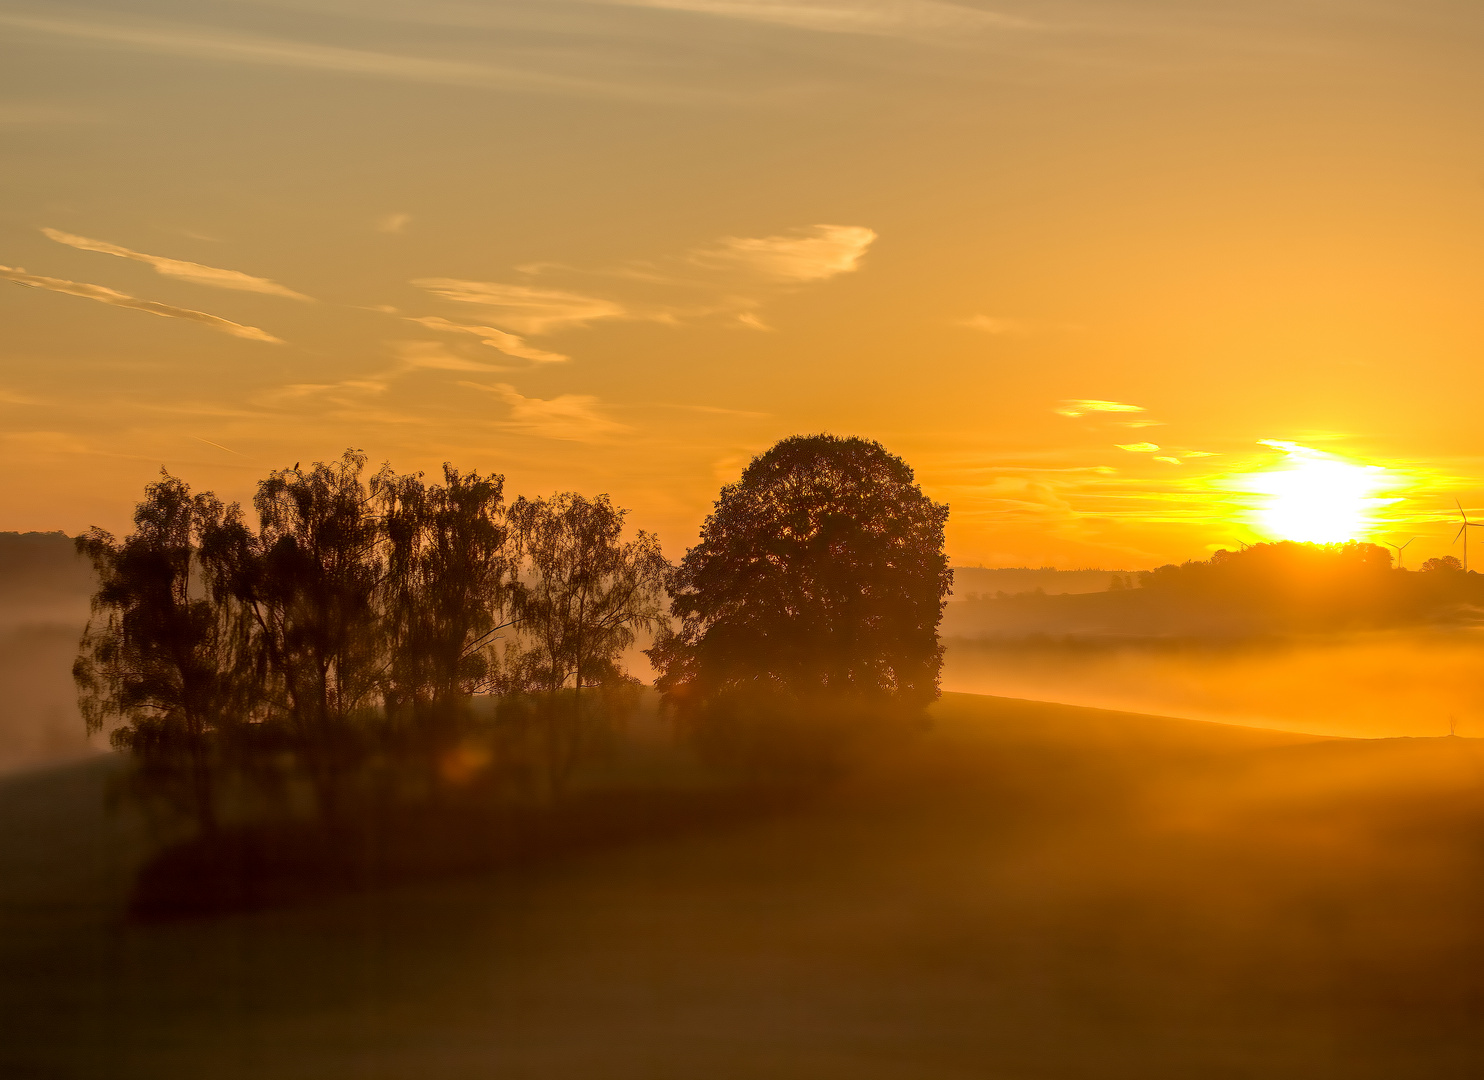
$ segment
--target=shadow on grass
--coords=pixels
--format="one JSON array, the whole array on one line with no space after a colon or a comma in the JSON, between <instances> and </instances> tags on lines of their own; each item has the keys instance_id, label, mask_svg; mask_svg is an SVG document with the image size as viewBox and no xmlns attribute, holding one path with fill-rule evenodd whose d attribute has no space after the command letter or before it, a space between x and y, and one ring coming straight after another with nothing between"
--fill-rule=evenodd
<instances>
[{"instance_id":1,"label":"shadow on grass","mask_svg":"<svg viewBox=\"0 0 1484 1080\"><path fill-rule=\"evenodd\" d=\"M240 826L168 845L140 868L127 912L135 920L154 921L208 916L260 909L445 876L501 870L619 845L740 824L787 811L809 798L803 789L720 788L622 789L580 793L554 805L449 803L441 806L399 807L331 828L312 821L281 821Z\"/></svg>"}]
</instances>

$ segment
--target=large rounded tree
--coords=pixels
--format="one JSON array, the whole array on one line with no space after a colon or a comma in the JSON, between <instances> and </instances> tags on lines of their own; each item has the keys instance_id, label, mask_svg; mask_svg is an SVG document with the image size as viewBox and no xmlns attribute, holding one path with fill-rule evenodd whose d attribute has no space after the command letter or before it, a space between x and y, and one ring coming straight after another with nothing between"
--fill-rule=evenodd
<instances>
[{"instance_id":1,"label":"large rounded tree","mask_svg":"<svg viewBox=\"0 0 1484 1080\"><path fill-rule=\"evenodd\" d=\"M731 694L758 692L801 700L833 699L921 706L937 697L942 654L936 631L952 578L943 549L948 507L928 499L915 482L911 467L872 440L816 435L787 438L751 462L738 482L724 488L695 545L672 573L668 584L679 629L661 639L649 653L659 672L658 686L669 703L701 705Z\"/></svg>"}]
</instances>

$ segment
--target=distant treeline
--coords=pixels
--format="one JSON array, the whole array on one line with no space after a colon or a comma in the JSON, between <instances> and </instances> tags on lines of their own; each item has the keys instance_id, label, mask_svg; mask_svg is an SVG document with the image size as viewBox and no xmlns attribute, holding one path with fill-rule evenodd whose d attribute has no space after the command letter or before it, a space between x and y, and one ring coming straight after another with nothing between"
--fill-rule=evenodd
<instances>
[{"instance_id":1,"label":"distant treeline","mask_svg":"<svg viewBox=\"0 0 1484 1080\"><path fill-rule=\"evenodd\" d=\"M1022 593L1039 591L1049 594L1084 593L1107 590L1116 579L1121 585L1131 576L1131 571L1088 569L1063 570L1052 567L1029 568L1025 567L992 568L978 567L955 567L952 599L956 601L972 601Z\"/></svg>"},{"instance_id":2,"label":"distant treeline","mask_svg":"<svg viewBox=\"0 0 1484 1080\"><path fill-rule=\"evenodd\" d=\"M87 598L96 585L93 569L86 559L79 557L72 538L60 531L52 532L0 532L0 605L17 605L58 604L79 597Z\"/></svg>"},{"instance_id":3,"label":"distant treeline","mask_svg":"<svg viewBox=\"0 0 1484 1080\"><path fill-rule=\"evenodd\" d=\"M951 608L943 626L948 636L1016 638L1035 636L1124 637L1237 637L1271 634L1370 629L1426 624L1462 625L1484 620L1484 576L1463 572L1456 558L1430 559L1417 571L1393 569L1391 553L1377 545L1356 542L1327 545L1280 542L1254 545L1237 552L1220 550L1211 557L1115 578L1105 592L1077 595L1027 594L987 597Z\"/></svg>"}]
</instances>

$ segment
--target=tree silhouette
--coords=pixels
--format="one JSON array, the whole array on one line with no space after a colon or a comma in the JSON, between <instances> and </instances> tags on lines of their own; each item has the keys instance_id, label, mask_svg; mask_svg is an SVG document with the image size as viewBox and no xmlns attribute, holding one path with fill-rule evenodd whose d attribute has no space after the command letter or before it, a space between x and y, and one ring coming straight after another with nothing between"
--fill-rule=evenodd
<instances>
[{"instance_id":1,"label":"tree silhouette","mask_svg":"<svg viewBox=\"0 0 1484 1080\"><path fill-rule=\"evenodd\" d=\"M509 624L506 616L515 583L516 564L504 517L502 476L463 475L445 463L443 485L426 485L420 475L378 478L374 485L386 533L388 571L382 599L389 655L386 685L386 712L393 721L405 721L422 751L436 760L457 736L468 695L491 687L496 668L495 635Z\"/></svg>"},{"instance_id":2,"label":"tree silhouette","mask_svg":"<svg viewBox=\"0 0 1484 1080\"><path fill-rule=\"evenodd\" d=\"M77 539L78 550L92 560L100 582L73 671L87 728L93 733L118 720L110 739L116 747L131 751L143 785L187 811L207 833L216 829L215 782L224 730L245 723L253 705L250 666L244 663L248 630L241 611L224 598L198 554L200 536L220 529L230 513L211 493L192 495L188 485L162 471L161 480L149 485L134 515L136 532L121 542L97 527Z\"/></svg>"},{"instance_id":3,"label":"tree silhouette","mask_svg":"<svg viewBox=\"0 0 1484 1080\"><path fill-rule=\"evenodd\" d=\"M633 540L622 542L625 511L614 507L606 494L591 499L569 492L546 499L519 499L510 509L510 522L526 566L525 581L515 596L515 609L521 633L521 647L512 660L518 686L542 694L542 724L546 737L548 773L553 788L558 790L581 751L591 711L584 703L584 688L613 689L632 681L620 667L620 656L635 640L637 630L654 630L663 619L664 579L667 567L656 536L641 530ZM560 693L571 684L571 703L564 705Z\"/></svg>"},{"instance_id":4,"label":"tree silhouette","mask_svg":"<svg viewBox=\"0 0 1484 1080\"><path fill-rule=\"evenodd\" d=\"M799 701L838 701L920 707L937 697L942 654L936 632L952 579L943 547L948 507L928 500L915 482L911 468L874 441L821 435L787 438L751 462L738 483L724 487L698 542L669 577L673 613L681 623L650 650L666 700L681 707L705 705L731 694L761 694Z\"/></svg>"},{"instance_id":5,"label":"tree silhouette","mask_svg":"<svg viewBox=\"0 0 1484 1080\"><path fill-rule=\"evenodd\" d=\"M203 556L225 589L250 612L255 624L255 641L265 679L262 691L308 772L323 817L336 817L341 784L366 750L367 728L376 720L387 666L386 631L379 607L386 571L382 526L373 511L371 494L361 476L366 459L363 453L348 450L338 462L276 471L260 482L253 502L260 521L256 534L247 528L239 513L230 513L204 537ZM390 474L385 468L375 482L384 482Z\"/></svg>"}]
</instances>

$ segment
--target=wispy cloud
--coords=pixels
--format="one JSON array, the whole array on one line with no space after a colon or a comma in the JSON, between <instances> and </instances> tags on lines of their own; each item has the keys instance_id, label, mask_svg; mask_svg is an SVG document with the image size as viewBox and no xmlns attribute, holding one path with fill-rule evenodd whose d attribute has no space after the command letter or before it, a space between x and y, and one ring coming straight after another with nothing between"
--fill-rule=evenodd
<instances>
[{"instance_id":1,"label":"wispy cloud","mask_svg":"<svg viewBox=\"0 0 1484 1080\"><path fill-rule=\"evenodd\" d=\"M349 75L416 83L495 89L515 89L637 98L652 96L632 87L523 69L349 48L178 24L111 24L88 20L51 19L0 13L0 27L87 42L102 46L167 55Z\"/></svg>"},{"instance_id":2,"label":"wispy cloud","mask_svg":"<svg viewBox=\"0 0 1484 1080\"><path fill-rule=\"evenodd\" d=\"M407 317L409 321L433 330L472 335L481 339L481 343L496 349L510 356L528 360L535 363L555 363L569 360L569 356L540 349L528 344L519 336L491 327L460 324L435 316L421 317Z\"/></svg>"},{"instance_id":3,"label":"wispy cloud","mask_svg":"<svg viewBox=\"0 0 1484 1080\"><path fill-rule=\"evenodd\" d=\"M89 299L112 306L142 311L163 317L193 321L236 337L278 344L282 344L281 340L258 328L237 323L205 312L139 299L103 286L29 274L22 269L0 266L0 278L22 285Z\"/></svg>"},{"instance_id":4,"label":"wispy cloud","mask_svg":"<svg viewBox=\"0 0 1484 1080\"><path fill-rule=\"evenodd\" d=\"M819 281L856 270L861 260L878 235L874 230L861 226L843 226L823 224L797 230L790 234L764 237L724 237L713 246L692 252L692 261L704 266L732 268L778 282L801 283Z\"/></svg>"},{"instance_id":5,"label":"wispy cloud","mask_svg":"<svg viewBox=\"0 0 1484 1080\"><path fill-rule=\"evenodd\" d=\"M520 285L441 278L416 279L413 284L447 300L481 306L499 321L525 333L542 334L568 327L587 325L593 321L634 317L627 307L612 300L559 290Z\"/></svg>"},{"instance_id":6,"label":"wispy cloud","mask_svg":"<svg viewBox=\"0 0 1484 1080\"><path fill-rule=\"evenodd\" d=\"M604 415L601 402L595 396L567 394L551 399L527 397L508 384L489 385L473 382L460 382L461 386L490 393L508 406L510 412L505 426L529 434L561 441L594 442L630 431L629 427Z\"/></svg>"},{"instance_id":7,"label":"wispy cloud","mask_svg":"<svg viewBox=\"0 0 1484 1080\"><path fill-rule=\"evenodd\" d=\"M116 244L71 234L44 226L40 232L55 242L81 250L106 254L145 263L162 275L210 287L278 296L308 302L311 298L269 279L253 276L239 271L216 268L192 262L142 253Z\"/></svg>"},{"instance_id":8,"label":"wispy cloud","mask_svg":"<svg viewBox=\"0 0 1484 1080\"><path fill-rule=\"evenodd\" d=\"M1029 29L1036 24L1016 17L936 0L608 0L624 6L666 9L776 25L819 32L895 36L938 35L998 29Z\"/></svg>"},{"instance_id":9,"label":"wispy cloud","mask_svg":"<svg viewBox=\"0 0 1484 1080\"><path fill-rule=\"evenodd\" d=\"M1022 321L981 314L960 321L959 325L997 336L1024 336L1030 332L1030 327Z\"/></svg>"},{"instance_id":10,"label":"wispy cloud","mask_svg":"<svg viewBox=\"0 0 1484 1080\"><path fill-rule=\"evenodd\" d=\"M479 336L483 343L513 356L539 363L563 362L569 357L530 346L519 334L540 335L602 321L641 321L675 325L705 320L723 320L731 325L759 331L772 330L757 312L765 297L856 270L878 234L863 226L817 225L767 237L727 237L658 263L634 262L608 268L584 269L557 262L530 263L516 268L528 276L551 274L570 279L604 279L603 295L594 295L584 286L563 288L450 278L420 278L411 283L445 300L480 307L491 325L469 325L435 317L413 317L409 320L433 330ZM612 298L613 289L642 293L644 299Z\"/></svg>"},{"instance_id":11,"label":"wispy cloud","mask_svg":"<svg viewBox=\"0 0 1484 1080\"><path fill-rule=\"evenodd\" d=\"M377 231L389 234L399 234L403 232L411 220L411 214L399 212L385 215L376 220L375 227Z\"/></svg>"},{"instance_id":12,"label":"wispy cloud","mask_svg":"<svg viewBox=\"0 0 1484 1080\"><path fill-rule=\"evenodd\" d=\"M1156 444L1145 442L1139 442L1127 444L1116 444L1118 448L1129 452L1138 453L1152 453L1156 452L1161 448Z\"/></svg>"},{"instance_id":13,"label":"wispy cloud","mask_svg":"<svg viewBox=\"0 0 1484 1080\"><path fill-rule=\"evenodd\" d=\"M372 378L346 380L332 383L294 383L278 387L259 394L254 400L255 404L269 408L276 408L320 395L353 393L364 394L379 394L388 390L388 384ZM333 399L340 403L347 399L342 398Z\"/></svg>"},{"instance_id":14,"label":"wispy cloud","mask_svg":"<svg viewBox=\"0 0 1484 1080\"><path fill-rule=\"evenodd\" d=\"M1058 415L1071 418L1077 418L1090 413L1119 413L1144 412L1143 406L1113 401L1096 399L1068 399L1062 401L1054 411Z\"/></svg>"},{"instance_id":15,"label":"wispy cloud","mask_svg":"<svg viewBox=\"0 0 1484 1080\"><path fill-rule=\"evenodd\" d=\"M650 403L638 403L628 407L638 409L647 409L670 410L708 415L725 416L752 419L767 419L771 414L765 412L704 405L658 402Z\"/></svg>"},{"instance_id":16,"label":"wispy cloud","mask_svg":"<svg viewBox=\"0 0 1484 1080\"><path fill-rule=\"evenodd\" d=\"M258 404L267 407L279 407L312 398L320 398L332 404L363 409L367 398L384 394L400 379L422 372L447 372L484 375L507 373L513 369L476 360L451 352L442 342L413 340L390 343L395 360L389 367L360 376L328 382L286 384L261 394L256 400Z\"/></svg>"},{"instance_id":17,"label":"wispy cloud","mask_svg":"<svg viewBox=\"0 0 1484 1080\"><path fill-rule=\"evenodd\" d=\"M443 371L491 373L508 371L512 369L464 357L451 352L441 342L423 341L405 341L397 344L395 351L400 363L396 369L369 377L379 384L389 379L416 371Z\"/></svg>"}]
</instances>

